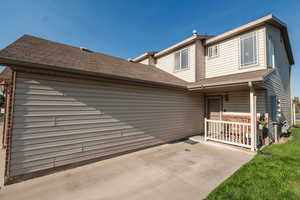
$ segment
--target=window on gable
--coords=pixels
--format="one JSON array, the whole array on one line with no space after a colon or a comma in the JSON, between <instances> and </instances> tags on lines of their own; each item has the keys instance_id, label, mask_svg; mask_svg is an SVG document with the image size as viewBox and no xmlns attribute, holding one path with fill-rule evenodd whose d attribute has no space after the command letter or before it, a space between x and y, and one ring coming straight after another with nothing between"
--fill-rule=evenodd
<instances>
[{"instance_id":1,"label":"window on gable","mask_svg":"<svg viewBox=\"0 0 300 200\"><path fill-rule=\"evenodd\" d=\"M207 53L209 58L213 58L219 56L219 46L218 45L215 45L208 47Z\"/></svg>"},{"instance_id":2,"label":"window on gable","mask_svg":"<svg viewBox=\"0 0 300 200\"><path fill-rule=\"evenodd\" d=\"M181 68L184 69L188 68L188 49L183 49L181 52Z\"/></svg>"},{"instance_id":3,"label":"window on gable","mask_svg":"<svg viewBox=\"0 0 300 200\"><path fill-rule=\"evenodd\" d=\"M248 34L240 38L240 61L241 68L246 67L257 64L257 40L256 33L250 33L252 34Z\"/></svg>"},{"instance_id":4,"label":"window on gable","mask_svg":"<svg viewBox=\"0 0 300 200\"><path fill-rule=\"evenodd\" d=\"M175 55L175 71L180 70L180 52L176 52Z\"/></svg>"},{"instance_id":5,"label":"window on gable","mask_svg":"<svg viewBox=\"0 0 300 200\"><path fill-rule=\"evenodd\" d=\"M175 68L174 66L175 71L178 71L184 69L188 69L189 67L189 53L188 48L184 48L186 49L183 49L179 51L175 52L174 56L175 60Z\"/></svg>"},{"instance_id":6,"label":"window on gable","mask_svg":"<svg viewBox=\"0 0 300 200\"><path fill-rule=\"evenodd\" d=\"M268 40L268 67L270 68L274 68L275 66L275 55L274 44L272 39L269 35Z\"/></svg>"}]
</instances>

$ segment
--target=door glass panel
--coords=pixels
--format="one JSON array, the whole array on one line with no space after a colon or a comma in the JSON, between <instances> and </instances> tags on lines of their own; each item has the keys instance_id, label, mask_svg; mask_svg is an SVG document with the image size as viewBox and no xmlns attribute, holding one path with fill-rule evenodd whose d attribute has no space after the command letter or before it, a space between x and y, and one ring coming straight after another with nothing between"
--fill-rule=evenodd
<instances>
[{"instance_id":1,"label":"door glass panel","mask_svg":"<svg viewBox=\"0 0 300 200\"><path fill-rule=\"evenodd\" d=\"M221 99L209 99L208 102L208 111L209 119L216 120L220 120L221 105L220 100Z\"/></svg>"}]
</instances>

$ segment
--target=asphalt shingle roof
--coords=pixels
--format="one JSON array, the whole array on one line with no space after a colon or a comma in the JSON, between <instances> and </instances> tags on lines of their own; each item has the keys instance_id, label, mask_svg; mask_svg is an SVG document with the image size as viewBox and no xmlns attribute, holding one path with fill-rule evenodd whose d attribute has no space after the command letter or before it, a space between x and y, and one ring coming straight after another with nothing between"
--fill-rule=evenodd
<instances>
[{"instance_id":1,"label":"asphalt shingle roof","mask_svg":"<svg viewBox=\"0 0 300 200\"><path fill-rule=\"evenodd\" d=\"M272 69L261 69L263 70L258 70L233 74L215 77L203 79L193 83L191 83L187 86L190 88L197 87L203 87L214 86L230 84L239 83L243 83L251 81L263 81L264 77L270 72L274 70Z\"/></svg>"},{"instance_id":2,"label":"asphalt shingle roof","mask_svg":"<svg viewBox=\"0 0 300 200\"><path fill-rule=\"evenodd\" d=\"M12 78L12 70L9 68L5 68L0 74L0 81L9 80L13 79Z\"/></svg>"},{"instance_id":3,"label":"asphalt shingle roof","mask_svg":"<svg viewBox=\"0 0 300 200\"><path fill-rule=\"evenodd\" d=\"M187 82L176 77L155 67L138 63L133 63L123 59L95 52L86 51L79 48L51 41L28 35L24 35L12 44L0 51L0 64L7 65L20 65L24 66L58 70L75 72L114 78L164 85L179 87L186 87Z\"/></svg>"},{"instance_id":4,"label":"asphalt shingle roof","mask_svg":"<svg viewBox=\"0 0 300 200\"><path fill-rule=\"evenodd\" d=\"M0 51L0 64L8 66L12 65L16 67L20 66L33 67L45 69L52 69L67 72L80 73L88 75L99 76L147 83L161 85L184 88L198 88L246 82L249 81L262 81L265 75L272 70L268 69L259 70L210 78L203 79L193 83L189 83L176 77L169 73L165 72L158 68L153 66L130 62L124 59L119 58L99 53L83 50L79 48L43 39L28 35L24 35L12 44ZM0 79L8 73L0 73Z\"/></svg>"}]
</instances>

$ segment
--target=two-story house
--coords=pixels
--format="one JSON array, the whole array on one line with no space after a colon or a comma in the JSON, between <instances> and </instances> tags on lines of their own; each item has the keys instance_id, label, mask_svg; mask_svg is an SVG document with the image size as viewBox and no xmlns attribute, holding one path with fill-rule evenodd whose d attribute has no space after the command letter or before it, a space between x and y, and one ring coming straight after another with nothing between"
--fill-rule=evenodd
<instances>
[{"instance_id":1,"label":"two-story house","mask_svg":"<svg viewBox=\"0 0 300 200\"><path fill-rule=\"evenodd\" d=\"M260 140L269 136L269 139L274 140L278 138L278 130L274 130L273 122L282 122L287 120L288 124L292 124L291 105L291 89L290 84L291 78L291 67L294 63L293 57L288 36L286 25L274 16L270 15L216 36L199 35L194 29L192 36L172 46L157 52L153 52L145 53L131 60L133 62L137 62L154 66L190 83L188 87L190 91L196 91L200 92L205 96L204 105L205 115L208 119L245 122L250 122L251 108L250 102L252 94L256 98L255 102L256 111L261 120L268 122L269 131L269 135L261 136ZM253 94L250 92L253 87Z\"/></svg>"},{"instance_id":2,"label":"two-story house","mask_svg":"<svg viewBox=\"0 0 300 200\"><path fill-rule=\"evenodd\" d=\"M192 36L172 46L157 52L149 52L130 60L126 60L94 52L88 49L75 47L31 36L25 35L7 47L0 51L0 64L7 67L0 75L2 88L5 96L5 111L1 142L3 151L0 158L0 180L7 183L19 177L29 177L66 166L72 166L118 155L135 150L192 136L204 134L204 139L235 145L255 150L269 141L276 141L280 134L280 125L273 123L286 121L288 125L292 125L290 87L291 67L294 63L286 25L274 16L270 15L216 36L199 35L194 30Z\"/></svg>"}]
</instances>

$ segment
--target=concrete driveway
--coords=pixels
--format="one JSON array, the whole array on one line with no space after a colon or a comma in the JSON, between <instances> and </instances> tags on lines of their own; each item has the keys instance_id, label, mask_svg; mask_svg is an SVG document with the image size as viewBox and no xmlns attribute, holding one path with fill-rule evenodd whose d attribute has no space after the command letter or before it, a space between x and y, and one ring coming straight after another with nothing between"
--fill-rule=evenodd
<instances>
[{"instance_id":1,"label":"concrete driveway","mask_svg":"<svg viewBox=\"0 0 300 200\"><path fill-rule=\"evenodd\" d=\"M69 170L7 186L0 191L0 200L41 200L69 200L113 200L120 199L124 200L128 199L133 200L164 200L168 199L173 200L195 200L203 198L218 185L241 166L252 158L253 154L221 146L206 144L190 144L183 142L163 145L132 153Z\"/></svg>"}]
</instances>

